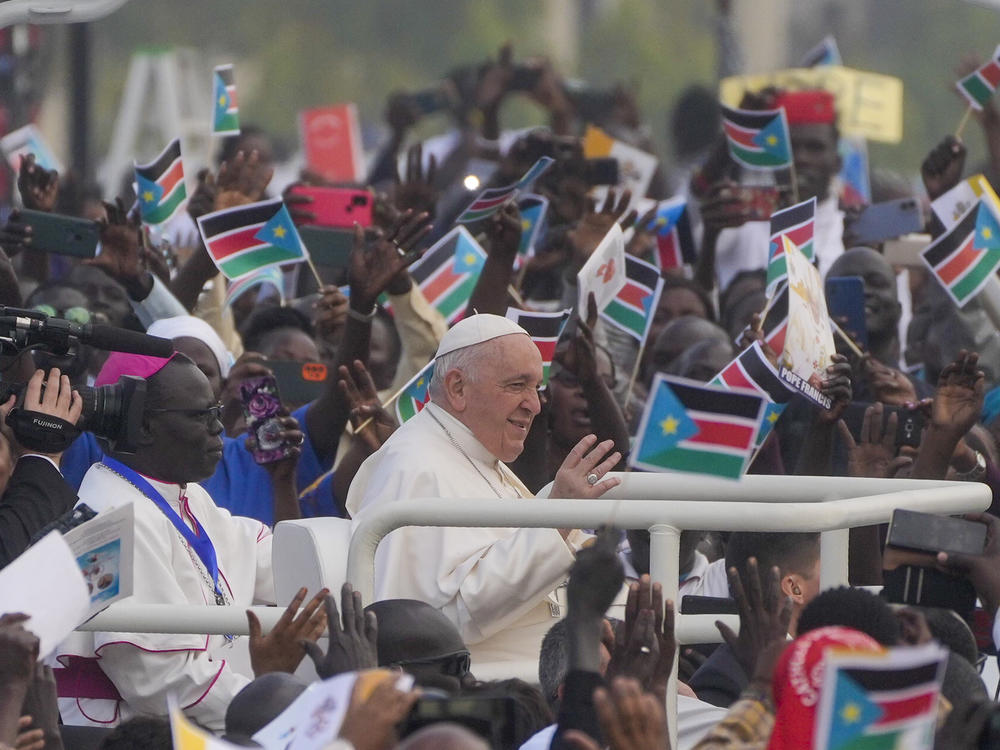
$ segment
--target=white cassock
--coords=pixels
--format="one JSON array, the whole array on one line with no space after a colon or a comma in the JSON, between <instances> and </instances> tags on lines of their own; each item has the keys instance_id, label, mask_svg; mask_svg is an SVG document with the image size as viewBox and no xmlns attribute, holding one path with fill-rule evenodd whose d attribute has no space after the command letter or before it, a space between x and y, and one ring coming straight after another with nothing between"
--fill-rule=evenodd
<instances>
[{"instance_id":1,"label":"white cassock","mask_svg":"<svg viewBox=\"0 0 1000 750\"><path fill-rule=\"evenodd\" d=\"M60 712L65 723L113 726L137 714L167 715L167 695L174 694L187 715L211 730L223 730L225 711L232 697L250 681L247 677L234 673L227 665L228 639L221 635L77 632L57 648L56 656L65 669L57 669ZM89 469L78 492L80 500L99 512L133 502L135 510L134 594L125 602L216 606L213 586L204 565L161 510L129 482L99 462ZM244 607L256 602L274 603L274 587L271 566L271 532L267 526L253 519L231 516L229 512L216 506L207 492L195 483L188 483L182 493L180 486L147 479L192 530L205 529L216 550L220 586L228 604ZM120 700L106 694L117 689Z\"/></svg>"},{"instance_id":2,"label":"white cassock","mask_svg":"<svg viewBox=\"0 0 1000 750\"><path fill-rule=\"evenodd\" d=\"M768 221L745 222L741 227L725 229L720 232L716 248L716 271L719 292L724 291L740 271L766 269L769 257L770 225ZM844 252L843 235L843 224L844 214L839 208L835 193L831 190L831 196L817 203L814 228L814 247L820 274L824 279L832 263Z\"/></svg>"},{"instance_id":3,"label":"white cassock","mask_svg":"<svg viewBox=\"0 0 1000 750\"><path fill-rule=\"evenodd\" d=\"M542 638L561 613L551 592L565 580L578 546L588 537L576 531L565 541L555 529L405 527L392 532L381 541L376 554L375 599L409 598L428 602L454 622L472 653L473 663L537 659ZM485 448L461 422L431 402L421 412L403 424L380 449L363 463L351 485L346 505L356 523L373 508L414 498L526 498L526 502L536 501L515 475ZM449 439L446 428L465 452L465 456Z\"/></svg>"}]
</instances>

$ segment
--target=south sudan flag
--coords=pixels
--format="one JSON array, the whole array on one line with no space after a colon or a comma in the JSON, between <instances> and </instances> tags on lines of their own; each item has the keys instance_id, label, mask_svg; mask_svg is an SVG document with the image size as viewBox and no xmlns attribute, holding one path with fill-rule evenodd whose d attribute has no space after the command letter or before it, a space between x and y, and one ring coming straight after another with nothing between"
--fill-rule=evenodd
<instances>
[{"instance_id":1,"label":"south sudan flag","mask_svg":"<svg viewBox=\"0 0 1000 750\"><path fill-rule=\"evenodd\" d=\"M220 271L231 280L240 278L267 266L306 261L307 251L298 234L287 209L281 199L272 199L215 212L199 218L198 225L207 250Z\"/></svg>"},{"instance_id":2,"label":"south sudan flag","mask_svg":"<svg viewBox=\"0 0 1000 750\"><path fill-rule=\"evenodd\" d=\"M154 161L143 165L135 164L135 173L139 206L142 220L146 225L157 225L164 223L174 216L183 206L187 199L180 143L180 139L174 139Z\"/></svg>"},{"instance_id":3,"label":"south sudan flag","mask_svg":"<svg viewBox=\"0 0 1000 750\"><path fill-rule=\"evenodd\" d=\"M727 138L730 154L737 163L752 169L776 169L790 167L792 160L789 132L785 113L783 107L776 110L746 110L732 109L722 105L723 127Z\"/></svg>"}]
</instances>

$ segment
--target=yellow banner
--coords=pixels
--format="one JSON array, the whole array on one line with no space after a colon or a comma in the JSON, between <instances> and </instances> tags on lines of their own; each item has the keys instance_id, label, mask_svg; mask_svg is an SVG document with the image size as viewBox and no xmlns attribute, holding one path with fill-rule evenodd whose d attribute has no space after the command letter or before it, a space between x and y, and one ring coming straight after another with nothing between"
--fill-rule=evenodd
<instances>
[{"instance_id":1,"label":"yellow banner","mask_svg":"<svg viewBox=\"0 0 1000 750\"><path fill-rule=\"evenodd\" d=\"M829 91L834 95L840 132L844 135L857 136L881 142L898 143L902 138L903 85L900 79L890 76L852 69L841 66L824 66L815 68L782 70L771 73L729 77L720 82L720 100L728 106L737 108L745 91L756 91L771 86L794 91L819 88Z\"/></svg>"}]
</instances>

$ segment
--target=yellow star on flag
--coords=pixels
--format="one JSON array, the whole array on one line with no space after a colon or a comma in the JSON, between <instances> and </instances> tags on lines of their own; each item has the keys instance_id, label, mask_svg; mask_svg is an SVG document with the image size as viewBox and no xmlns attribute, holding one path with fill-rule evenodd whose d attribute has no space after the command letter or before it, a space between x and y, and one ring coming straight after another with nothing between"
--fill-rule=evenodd
<instances>
[{"instance_id":1,"label":"yellow star on flag","mask_svg":"<svg viewBox=\"0 0 1000 750\"><path fill-rule=\"evenodd\" d=\"M471 266L476 262L476 256L473 252L469 252L464 256L464 260L466 264Z\"/></svg>"},{"instance_id":2,"label":"yellow star on flag","mask_svg":"<svg viewBox=\"0 0 1000 750\"><path fill-rule=\"evenodd\" d=\"M773 424L778 420L779 416L780 415L776 412L771 412L767 417L768 421Z\"/></svg>"},{"instance_id":3,"label":"yellow star on flag","mask_svg":"<svg viewBox=\"0 0 1000 750\"><path fill-rule=\"evenodd\" d=\"M861 709L856 703L847 703L841 711L841 717L844 721L844 722L849 724L857 722L861 716Z\"/></svg>"},{"instance_id":4,"label":"yellow star on flag","mask_svg":"<svg viewBox=\"0 0 1000 750\"><path fill-rule=\"evenodd\" d=\"M281 226L276 226L273 231L274 235L279 239L284 237L287 232L285 228Z\"/></svg>"},{"instance_id":5,"label":"yellow star on flag","mask_svg":"<svg viewBox=\"0 0 1000 750\"><path fill-rule=\"evenodd\" d=\"M988 227L984 227L982 231L982 236L984 240L988 240L992 238L992 230Z\"/></svg>"},{"instance_id":6,"label":"yellow star on flag","mask_svg":"<svg viewBox=\"0 0 1000 750\"><path fill-rule=\"evenodd\" d=\"M147 202L152 202L154 198L154 194L150 191L146 190L143 194L143 201L149 203Z\"/></svg>"},{"instance_id":7,"label":"yellow star on flag","mask_svg":"<svg viewBox=\"0 0 1000 750\"><path fill-rule=\"evenodd\" d=\"M522 231L526 231L530 229L531 228L531 224L530 220L526 219L522 219Z\"/></svg>"},{"instance_id":8,"label":"yellow star on flag","mask_svg":"<svg viewBox=\"0 0 1000 750\"><path fill-rule=\"evenodd\" d=\"M774 135L770 135L766 138L766 142L771 146L775 146L778 141L777 137Z\"/></svg>"},{"instance_id":9,"label":"yellow star on flag","mask_svg":"<svg viewBox=\"0 0 1000 750\"><path fill-rule=\"evenodd\" d=\"M680 423L679 420L672 416L669 415L659 423L664 435L675 434Z\"/></svg>"},{"instance_id":10,"label":"yellow star on flag","mask_svg":"<svg viewBox=\"0 0 1000 750\"><path fill-rule=\"evenodd\" d=\"M219 100L219 106L222 107L226 106L227 102L226 97L225 95L220 95Z\"/></svg>"}]
</instances>

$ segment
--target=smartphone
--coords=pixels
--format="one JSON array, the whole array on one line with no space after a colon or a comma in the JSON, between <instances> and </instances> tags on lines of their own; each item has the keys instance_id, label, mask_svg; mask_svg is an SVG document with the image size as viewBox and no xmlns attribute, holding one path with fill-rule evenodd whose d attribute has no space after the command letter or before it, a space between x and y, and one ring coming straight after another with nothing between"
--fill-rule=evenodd
<instances>
[{"instance_id":1,"label":"smartphone","mask_svg":"<svg viewBox=\"0 0 1000 750\"><path fill-rule=\"evenodd\" d=\"M340 268L346 268L353 245L353 230L334 229L310 225L304 225L298 228L300 237L308 250L311 258L317 266Z\"/></svg>"},{"instance_id":2,"label":"smartphone","mask_svg":"<svg viewBox=\"0 0 1000 750\"><path fill-rule=\"evenodd\" d=\"M886 419L895 410L898 418L897 426L896 443L897 448L902 446L919 447L926 419L922 411L918 409L908 409L904 407L890 407L885 411Z\"/></svg>"},{"instance_id":3,"label":"smartphone","mask_svg":"<svg viewBox=\"0 0 1000 750\"><path fill-rule=\"evenodd\" d=\"M272 372L277 383L278 389L287 403L298 406L308 403L320 397L327 386L327 382L332 375L330 369L325 364L318 362L303 362L291 360L268 360L267 365Z\"/></svg>"},{"instance_id":4,"label":"smartphone","mask_svg":"<svg viewBox=\"0 0 1000 750\"><path fill-rule=\"evenodd\" d=\"M444 82L436 86L409 94L414 106L423 116L450 109L454 101L453 86L448 82Z\"/></svg>"},{"instance_id":5,"label":"smartphone","mask_svg":"<svg viewBox=\"0 0 1000 750\"><path fill-rule=\"evenodd\" d=\"M883 254L887 261L894 266L911 266L926 268L921 256L923 251L932 243L931 235L920 233L912 233L900 237L886 240L883 246Z\"/></svg>"},{"instance_id":6,"label":"smartphone","mask_svg":"<svg viewBox=\"0 0 1000 750\"><path fill-rule=\"evenodd\" d=\"M681 598L681 614L738 614L738 608L735 600L731 598L693 595L686 595Z\"/></svg>"},{"instance_id":7,"label":"smartphone","mask_svg":"<svg viewBox=\"0 0 1000 750\"><path fill-rule=\"evenodd\" d=\"M31 210L22 210L20 214L22 223L32 228L32 242L29 247L33 249L81 258L90 259L96 257L100 234L100 228L97 222L80 218Z\"/></svg>"},{"instance_id":8,"label":"smartphone","mask_svg":"<svg viewBox=\"0 0 1000 750\"><path fill-rule=\"evenodd\" d=\"M312 203L306 208L315 215L311 224L333 228L350 229L357 223L364 227L372 226L373 195L367 191L350 188L325 187L297 185L290 190L293 194L306 196L312 198Z\"/></svg>"},{"instance_id":9,"label":"smartphone","mask_svg":"<svg viewBox=\"0 0 1000 750\"><path fill-rule=\"evenodd\" d=\"M867 348L868 340L865 307L864 282L861 277L853 276L849 277L827 277L825 285L825 293L829 315L860 342L863 348Z\"/></svg>"},{"instance_id":10,"label":"smartphone","mask_svg":"<svg viewBox=\"0 0 1000 750\"><path fill-rule=\"evenodd\" d=\"M256 439L256 448L252 451L255 462L259 464L268 464L285 458L291 453L292 447L281 439L282 426L279 416L282 405L275 376L261 376L244 380L240 385L240 394L248 432Z\"/></svg>"},{"instance_id":11,"label":"smartphone","mask_svg":"<svg viewBox=\"0 0 1000 750\"><path fill-rule=\"evenodd\" d=\"M767 186L744 185L737 188L737 194L744 207L749 221L768 221L774 212L779 209L780 199L780 193L776 187Z\"/></svg>"},{"instance_id":12,"label":"smartphone","mask_svg":"<svg viewBox=\"0 0 1000 750\"><path fill-rule=\"evenodd\" d=\"M617 159L609 157L587 159L584 163L584 176L588 185L617 185L620 178L620 167Z\"/></svg>"},{"instance_id":13,"label":"smartphone","mask_svg":"<svg viewBox=\"0 0 1000 750\"><path fill-rule=\"evenodd\" d=\"M924 552L955 552L965 555L981 555L986 546L986 524L979 523L949 516L937 516L932 513L919 513L915 511L898 508L892 512L892 519L889 523L889 533L885 541L886 547L896 547Z\"/></svg>"},{"instance_id":14,"label":"smartphone","mask_svg":"<svg viewBox=\"0 0 1000 750\"><path fill-rule=\"evenodd\" d=\"M864 245L877 244L889 239L916 232L922 232L924 225L924 221L919 201L914 198L904 198L871 205L864 209L849 227L849 233L854 243Z\"/></svg>"},{"instance_id":15,"label":"smartphone","mask_svg":"<svg viewBox=\"0 0 1000 750\"><path fill-rule=\"evenodd\" d=\"M509 90L521 92L532 91L536 88L542 75L542 68L534 66L517 65L514 69L509 86Z\"/></svg>"},{"instance_id":16,"label":"smartphone","mask_svg":"<svg viewBox=\"0 0 1000 750\"><path fill-rule=\"evenodd\" d=\"M896 450L902 446L919 447L920 442L926 419L922 411L898 406L885 406L883 414L883 430L887 429L889 419L894 412L897 416L897 423L895 439ZM865 411L872 403L860 402L852 402L844 413L843 418L855 441L860 441L861 430Z\"/></svg>"}]
</instances>

